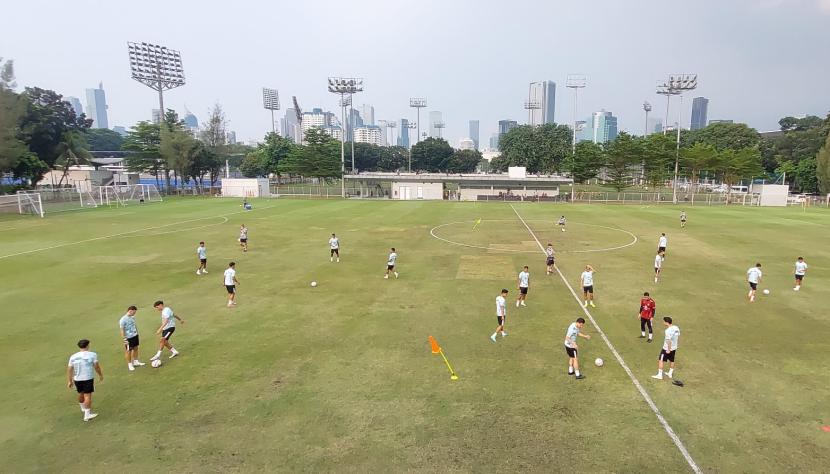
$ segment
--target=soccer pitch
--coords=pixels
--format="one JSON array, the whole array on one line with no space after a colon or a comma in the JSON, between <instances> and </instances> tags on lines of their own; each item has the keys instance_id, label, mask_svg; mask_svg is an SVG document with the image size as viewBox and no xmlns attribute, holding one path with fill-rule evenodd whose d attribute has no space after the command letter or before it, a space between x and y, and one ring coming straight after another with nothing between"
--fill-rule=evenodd
<instances>
[{"instance_id":1,"label":"soccer pitch","mask_svg":"<svg viewBox=\"0 0 830 474\"><path fill-rule=\"evenodd\" d=\"M400 472L691 472L696 465L702 472L826 472L830 461L830 413L826 404L830 396L830 213L824 209L688 208L689 226L679 229L680 207L422 202L261 200L244 213L238 201L209 198L57 214L43 219L5 216L0 221L0 268L6 280L0 289L4 402L0 408L0 451L6 472L259 472L291 471ZM587 308L631 372L627 373L590 320L583 330L593 338L579 341L584 380L569 378L563 341L568 325L585 312L561 277L545 274L545 259L537 241L555 244L558 266L570 286L580 294L579 276L586 263L595 267L596 308ZM155 369L148 365L128 373L117 323L129 305L136 304L142 361L156 352L159 316L151 304L160 298L186 320L171 340L182 355ZM93 396L98 418L85 424L65 380L66 362L80 338L90 338L106 375ZM685 386L654 380L666 314L682 329L675 375ZM637 306L644 290L658 303L654 344L640 339ZM757 262L763 263L765 295L747 303L745 271ZM238 307L228 308L221 273L230 261L237 261ZM496 326L495 297L507 287L507 338L489 339ZM527 264L531 274L527 307L515 308L517 274ZM661 231L669 237L660 283L653 282L653 260ZM430 353L429 335L436 337L460 378L452 382L441 358ZM793 292L793 265L799 255L811 265L801 291ZM389 247L397 247L399 279L383 279ZM198 241L206 241L209 274L196 276ZM341 239L341 263L329 263L328 241L332 231ZM250 250L242 254L236 237L241 223L248 225ZM564 213L568 232L560 232L554 222Z\"/></svg>"}]
</instances>

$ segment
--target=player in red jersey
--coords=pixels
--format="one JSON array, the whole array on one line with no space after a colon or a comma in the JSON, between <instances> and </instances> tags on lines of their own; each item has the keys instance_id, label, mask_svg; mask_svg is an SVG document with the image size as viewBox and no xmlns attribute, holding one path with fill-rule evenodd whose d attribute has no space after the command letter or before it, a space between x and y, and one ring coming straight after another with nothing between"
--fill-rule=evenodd
<instances>
[{"instance_id":1,"label":"player in red jersey","mask_svg":"<svg viewBox=\"0 0 830 474\"><path fill-rule=\"evenodd\" d=\"M640 302L638 317L640 321L641 330L641 334L640 338L646 338L646 327L648 327L648 338L647 342L652 342L653 334L652 320L655 316L656 310L656 303L650 296L648 292L644 292L643 297Z\"/></svg>"}]
</instances>

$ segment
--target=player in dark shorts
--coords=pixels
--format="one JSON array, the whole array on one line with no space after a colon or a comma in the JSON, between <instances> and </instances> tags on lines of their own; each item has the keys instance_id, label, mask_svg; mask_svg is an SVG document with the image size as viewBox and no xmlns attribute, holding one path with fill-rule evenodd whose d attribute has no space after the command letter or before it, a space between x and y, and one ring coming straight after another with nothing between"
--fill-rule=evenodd
<instances>
[{"instance_id":1,"label":"player in dark shorts","mask_svg":"<svg viewBox=\"0 0 830 474\"><path fill-rule=\"evenodd\" d=\"M240 245L243 252L247 252L248 248L248 229L243 223L240 228L240 234L239 239Z\"/></svg>"},{"instance_id":2,"label":"player in dark shorts","mask_svg":"<svg viewBox=\"0 0 830 474\"><path fill-rule=\"evenodd\" d=\"M672 318L667 316L663 318L665 328L665 335L664 342L658 360L658 373L651 377L659 380L663 378L664 363L669 361L669 369L667 373L669 378L673 378L673 371L675 367L675 358L679 340L680 330L673 322Z\"/></svg>"},{"instance_id":3,"label":"player in dark shorts","mask_svg":"<svg viewBox=\"0 0 830 474\"><path fill-rule=\"evenodd\" d=\"M545 248L546 258L547 274L550 275L553 271L555 263L555 259L554 254L555 252L552 243L548 243L546 249Z\"/></svg>"},{"instance_id":4,"label":"player in dark shorts","mask_svg":"<svg viewBox=\"0 0 830 474\"><path fill-rule=\"evenodd\" d=\"M74 387L78 394L78 402L85 422L95 418L99 415L92 413L92 395L94 392L94 374L97 373L100 381L103 381L103 375L102 370L99 364L97 354L89 350L90 340L82 339L77 344L80 350L69 358L67 369L67 385L70 389Z\"/></svg>"}]
</instances>

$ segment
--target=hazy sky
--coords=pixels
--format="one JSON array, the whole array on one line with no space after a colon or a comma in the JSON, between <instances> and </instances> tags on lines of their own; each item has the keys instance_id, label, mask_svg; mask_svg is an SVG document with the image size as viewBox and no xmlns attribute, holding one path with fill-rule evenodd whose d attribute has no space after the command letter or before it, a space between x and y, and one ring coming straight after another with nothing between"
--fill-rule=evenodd
<instances>
[{"instance_id":1,"label":"hazy sky","mask_svg":"<svg viewBox=\"0 0 830 474\"><path fill-rule=\"evenodd\" d=\"M126 42L147 41L182 51L187 84L166 94L165 105L183 112L185 106L203 122L212 104L221 103L240 140L260 139L270 128L270 114L261 107L261 86L278 88L284 111L295 94L304 110L337 108L337 98L326 90L327 75L365 77L365 91L355 97L355 104L374 104L377 119L415 119L414 109L407 107L410 96L427 96L430 110L442 110L447 127L443 134L454 146L467 134L468 119L480 119L482 147L501 119L528 121L523 105L530 80L552 80L558 83L556 122L572 122L572 92L563 86L568 73L584 73L589 81L579 98L580 119L603 107L619 117L620 129L642 134L644 119L643 100L654 104L653 118L665 115L665 99L654 94L656 83L672 73L697 72L700 86L693 94L710 98L709 119L735 119L762 130L776 129L782 115L825 114L830 110L830 0L692 0L676 2L649 0L537 1L452 0L274 1L268 2L171 0L159 2L4 0L0 38L0 56L14 59L19 87L38 85L86 101L84 90L103 82L108 99L110 125L130 126L158 108L156 93L130 78ZM684 121L688 127L691 97L685 100ZM676 120L677 107L672 107L672 122Z\"/></svg>"}]
</instances>

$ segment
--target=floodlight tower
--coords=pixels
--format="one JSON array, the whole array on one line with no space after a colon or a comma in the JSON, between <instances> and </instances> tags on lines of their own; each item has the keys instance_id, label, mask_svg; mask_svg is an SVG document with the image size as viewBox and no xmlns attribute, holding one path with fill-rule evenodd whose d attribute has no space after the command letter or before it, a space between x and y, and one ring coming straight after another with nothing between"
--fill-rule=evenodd
<instances>
[{"instance_id":1,"label":"floodlight tower","mask_svg":"<svg viewBox=\"0 0 830 474\"><path fill-rule=\"evenodd\" d=\"M272 133L276 133L275 127L275 123L274 110L280 110L280 105L278 91L279 90L262 87L263 99L263 105L266 110L271 110Z\"/></svg>"},{"instance_id":2,"label":"floodlight tower","mask_svg":"<svg viewBox=\"0 0 830 474\"><path fill-rule=\"evenodd\" d=\"M668 90L673 92L673 95L680 95L680 108L678 114L676 142L676 157L674 173L673 188L673 203L677 204L677 182L679 166L679 159L680 139L682 124L682 108L683 99L682 94L687 91L691 91L697 88L698 83L697 74L680 74L676 75L671 75L668 82L665 85Z\"/></svg>"},{"instance_id":3,"label":"floodlight tower","mask_svg":"<svg viewBox=\"0 0 830 474\"><path fill-rule=\"evenodd\" d=\"M416 129L418 128L417 122L415 123L407 123L406 125L402 124L402 134L405 127L406 131L407 135L409 135L409 130ZM411 172L411 153L409 153L408 164L408 172Z\"/></svg>"},{"instance_id":4,"label":"floodlight tower","mask_svg":"<svg viewBox=\"0 0 830 474\"><path fill-rule=\"evenodd\" d=\"M587 86L587 79L585 75L577 74L568 74L566 82L566 87L574 90L574 99L573 122L572 152L572 154L575 154L578 108L578 90Z\"/></svg>"},{"instance_id":5,"label":"floodlight tower","mask_svg":"<svg viewBox=\"0 0 830 474\"><path fill-rule=\"evenodd\" d=\"M645 119L644 136L648 136L649 135L648 128L648 115L652 110L652 105L647 101L646 100L643 104L643 109L645 112Z\"/></svg>"},{"instance_id":6,"label":"floodlight tower","mask_svg":"<svg viewBox=\"0 0 830 474\"><path fill-rule=\"evenodd\" d=\"M665 119L662 132L665 136L667 132L670 102L670 97L673 95L678 95L678 92L670 88L670 86L667 82L662 84L658 84L656 93L659 95L665 95L667 99L667 103Z\"/></svg>"},{"instance_id":7,"label":"floodlight tower","mask_svg":"<svg viewBox=\"0 0 830 474\"><path fill-rule=\"evenodd\" d=\"M433 127L437 129L438 133L438 138L442 138L442 131L446 126L445 122L441 121L440 121L433 123Z\"/></svg>"},{"instance_id":8,"label":"floodlight tower","mask_svg":"<svg viewBox=\"0 0 830 474\"><path fill-rule=\"evenodd\" d=\"M341 115L341 124L345 126L345 113L346 101L345 97L347 94L351 97L352 94L363 90L363 79L357 78L328 77L328 91L340 95ZM341 197L345 198L345 133L341 129Z\"/></svg>"},{"instance_id":9,"label":"floodlight tower","mask_svg":"<svg viewBox=\"0 0 830 474\"><path fill-rule=\"evenodd\" d=\"M395 130L397 127L397 122L395 121L387 121L387 129L391 129L390 132L390 137L389 146L391 147L396 146L395 135Z\"/></svg>"},{"instance_id":10,"label":"floodlight tower","mask_svg":"<svg viewBox=\"0 0 830 474\"><path fill-rule=\"evenodd\" d=\"M541 109L541 103L538 101L529 100L524 103L524 108L528 110L529 116L528 121L529 125L533 126L537 125L534 120L534 111Z\"/></svg>"},{"instance_id":11,"label":"floodlight tower","mask_svg":"<svg viewBox=\"0 0 830 474\"><path fill-rule=\"evenodd\" d=\"M127 42L132 78L158 92L161 121L163 121L165 112L163 97L163 91L183 86L185 82L180 52L163 46L143 42L139 43Z\"/></svg>"},{"instance_id":12,"label":"floodlight tower","mask_svg":"<svg viewBox=\"0 0 830 474\"><path fill-rule=\"evenodd\" d=\"M420 141L420 132L419 128L420 122L420 109L427 107L427 98L410 98L410 107L416 108L416 127L417 132L416 143Z\"/></svg>"}]
</instances>

